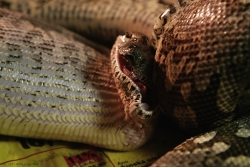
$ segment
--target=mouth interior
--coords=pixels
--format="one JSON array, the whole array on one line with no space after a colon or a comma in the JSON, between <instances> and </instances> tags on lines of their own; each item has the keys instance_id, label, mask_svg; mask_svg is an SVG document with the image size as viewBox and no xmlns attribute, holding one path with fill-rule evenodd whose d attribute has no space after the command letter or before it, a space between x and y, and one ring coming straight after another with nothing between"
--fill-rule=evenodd
<instances>
[{"instance_id":1,"label":"mouth interior","mask_svg":"<svg viewBox=\"0 0 250 167\"><path fill-rule=\"evenodd\" d=\"M139 87L141 95L142 95L142 103L148 104L148 99L147 97L148 93L148 89L146 85L136 77L134 73L132 71L132 67L128 61L129 60L124 59L122 55L120 54L118 54L118 60L120 67L121 71L132 80L133 80L134 83Z\"/></svg>"}]
</instances>

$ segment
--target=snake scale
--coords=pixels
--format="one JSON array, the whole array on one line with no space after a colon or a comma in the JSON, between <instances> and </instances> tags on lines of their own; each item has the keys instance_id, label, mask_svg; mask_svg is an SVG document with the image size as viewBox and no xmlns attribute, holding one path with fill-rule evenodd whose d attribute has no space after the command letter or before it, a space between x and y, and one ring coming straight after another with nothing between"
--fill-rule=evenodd
<instances>
[{"instance_id":1,"label":"snake scale","mask_svg":"<svg viewBox=\"0 0 250 167\"><path fill-rule=\"evenodd\" d=\"M0 134L36 138L54 139L86 143L100 147L123 151L135 149L142 145L151 137L156 126L159 115L163 112L172 119L182 128L193 133L203 133L182 143L155 162L152 166L250 166L250 119L249 115L250 101L250 81L249 77L250 65L249 53L250 25L250 2L246 0L211 0L177 1L171 5L167 5L154 1L116 1L106 0L100 1L78 0L42 0L32 1L0 0L1 7L28 14L35 18L46 20L47 22L40 21L19 13L11 12L5 9L0 9ZM111 44L117 39L111 51L111 58L106 49L91 42L80 36L54 24L63 26L101 43ZM150 41L152 30L153 35ZM130 31L123 35L125 31Z\"/></svg>"}]
</instances>

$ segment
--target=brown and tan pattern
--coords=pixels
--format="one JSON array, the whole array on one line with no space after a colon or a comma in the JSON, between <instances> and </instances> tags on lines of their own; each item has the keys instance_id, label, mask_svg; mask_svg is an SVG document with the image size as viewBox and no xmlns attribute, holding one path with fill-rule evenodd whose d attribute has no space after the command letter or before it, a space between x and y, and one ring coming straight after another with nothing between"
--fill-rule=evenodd
<instances>
[{"instance_id":1,"label":"brown and tan pattern","mask_svg":"<svg viewBox=\"0 0 250 167\"><path fill-rule=\"evenodd\" d=\"M131 100L128 102L124 98L124 94L116 88L112 72L109 58L89 47L69 37L66 37L57 31L67 31L61 28L57 29L48 26L48 24L33 20L17 13L13 13L2 9L0 12L0 48L1 64L0 69L1 73L0 98L1 117L0 132L1 134L25 137L53 139L81 142L112 149L119 150L129 150L137 148L141 145L151 136L153 129L152 118L146 120L132 117L133 112L141 112L141 98L135 100L134 97L141 96L140 91L136 91L133 95L126 93L126 98ZM133 83L127 82L128 86L132 87ZM135 84L134 89L138 89Z\"/></svg>"},{"instance_id":2,"label":"brown and tan pattern","mask_svg":"<svg viewBox=\"0 0 250 167\"><path fill-rule=\"evenodd\" d=\"M220 123L225 124L222 120L231 121L231 117L235 115L235 109L240 99L244 92L249 89L250 82L249 77L250 68L249 41L249 25L250 19L249 2L233 1L195 1L181 9L169 19L167 15L162 15L160 20L164 20L165 24L154 29L162 29L162 33L154 36L161 36L155 39L157 42L155 59L156 63L156 67L159 72L156 80L156 84L160 91L159 100L165 113L175 119L182 128L191 130L199 128L203 129L218 126ZM163 83L158 80L164 80L164 85Z\"/></svg>"},{"instance_id":3,"label":"brown and tan pattern","mask_svg":"<svg viewBox=\"0 0 250 167\"><path fill-rule=\"evenodd\" d=\"M246 0L210 0L178 1L171 5L165 5L161 2L139 0L135 1L87 0L45 0L32 1L0 0L0 6L13 10L23 12L37 18L45 20L53 24L58 24L82 34L90 38L106 44L115 40L116 36L127 31L133 32L118 37L111 51L111 60L95 50L103 52L103 48L61 28L37 21L25 16L5 10L1 10L0 25L0 54L1 58L0 99L0 120L1 134L82 142L102 147L120 150L129 150L137 148L147 141L153 133L159 110L175 121L181 128L194 132L204 132L199 136L193 137L166 154L151 166L250 166L250 119L249 115L250 101L250 58L250 2ZM150 45L147 37L151 37L151 31L154 51ZM86 46L83 42L97 49Z\"/></svg>"}]
</instances>

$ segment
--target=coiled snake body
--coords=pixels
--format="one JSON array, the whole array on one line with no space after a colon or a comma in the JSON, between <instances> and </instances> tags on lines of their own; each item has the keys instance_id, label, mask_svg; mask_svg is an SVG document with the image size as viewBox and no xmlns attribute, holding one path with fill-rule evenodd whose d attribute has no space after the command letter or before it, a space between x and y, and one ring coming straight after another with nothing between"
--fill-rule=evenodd
<instances>
[{"instance_id":1,"label":"coiled snake body","mask_svg":"<svg viewBox=\"0 0 250 167\"><path fill-rule=\"evenodd\" d=\"M52 139L80 142L117 150L129 150L137 148L146 142L150 137L155 128L159 111L163 112L174 120L180 127L189 131L201 132L210 131L202 135L190 139L169 152L151 166L250 166L250 144L249 89L250 84L249 75L250 65L249 52L250 4L247 0L221 1L210 0L186 2L182 1L168 6L154 2L131 1L119 1L115 2L103 1L30 1L0 0L1 6L7 8L28 13L34 17L41 18L57 23L77 31L91 38L98 37L105 41L114 40L114 37L125 31L140 31L123 35L118 37L111 51L111 60L100 52L106 53L104 49L60 27L53 26L33 19L27 16L2 9L0 11L0 112L0 133L6 135ZM152 48L148 38L153 29ZM83 24L79 24L79 20L83 20ZM95 48L88 47L83 42ZM127 27L128 22L131 26Z\"/></svg>"}]
</instances>

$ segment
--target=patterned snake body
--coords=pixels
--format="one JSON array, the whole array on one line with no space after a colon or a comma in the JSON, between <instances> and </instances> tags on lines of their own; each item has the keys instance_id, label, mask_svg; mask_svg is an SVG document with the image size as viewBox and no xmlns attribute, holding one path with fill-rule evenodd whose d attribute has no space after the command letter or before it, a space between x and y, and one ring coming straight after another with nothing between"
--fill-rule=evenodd
<instances>
[{"instance_id":1,"label":"patterned snake body","mask_svg":"<svg viewBox=\"0 0 250 167\"><path fill-rule=\"evenodd\" d=\"M139 147L149 139L153 132L159 109L175 120L180 127L192 131L204 131L216 127L213 131L190 139L166 154L151 166L250 166L250 154L249 145L250 141L249 92L249 74L250 66L249 57L250 3L246 1L217 1L213 0L186 2L182 1L166 9L164 5L151 2L145 3L141 1L109 3L98 2L96 6L92 6L94 1L60 2L56 1L18 2L14 0L1 0L1 6L28 13L34 17L46 19L50 21L56 19L57 23L78 30L90 37L93 31L98 32L98 36L104 40L109 33L111 40L122 31L140 31L149 36L154 23L153 43L156 49L154 74L148 69L152 67L152 49L148 48L149 42L145 36L135 33L119 36L111 52L111 64L107 57L80 43L83 39L60 28L49 28L48 24L39 22L22 15L1 10L0 25L1 79L0 90L0 102L1 134L10 135L75 141L118 150L130 150ZM158 108L152 98L156 94L159 104ZM90 24L76 25L81 19ZM131 23L132 27L123 27L127 23ZM162 11L158 21L154 21ZM116 23L122 19L124 24ZM126 12L131 15L121 14ZM146 6L148 11L144 12ZM124 3L128 6L120 5ZM144 52L146 57L142 56Z\"/></svg>"},{"instance_id":2,"label":"patterned snake body","mask_svg":"<svg viewBox=\"0 0 250 167\"><path fill-rule=\"evenodd\" d=\"M134 93L129 95L129 104L124 98L123 91L118 92L113 79L113 75L109 58L103 55L91 48L75 40L74 35L60 28L60 33L54 28L45 23L30 19L22 15L2 10L0 19L1 27L1 99L0 103L1 111L1 134L18 136L64 140L87 143L101 147L119 150L130 150L140 146L151 136L153 128L152 127L151 119L145 121L140 118L130 117L135 112L139 112L142 110L140 104L141 98L136 86ZM133 87L133 82L125 86ZM68 38L61 34L68 33ZM133 97L139 98L133 101ZM79 36L77 39L82 40Z\"/></svg>"},{"instance_id":3,"label":"patterned snake body","mask_svg":"<svg viewBox=\"0 0 250 167\"><path fill-rule=\"evenodd\" d=\"M162 35L158 41L156 38L157 44L157 52L155 58L157 66L157 74L159 74L156 83L159 90L159 100L165 113L171 116L182 128L190 130L204 129L218 126L232 120L234 115L241 114L242 110L235 110L237 104L243 103L241 97L244 96L244 101L249 100L250 98L247 92L250 84L249 75L250 68L249 49L249 3L236 1L231 2L227 1L223 2L217 1L198 1L190 4L179 10L177 14L169 18L165 12L158 22L164 20L165 24L161 27L155 26L155 33L160 27L163 33L154 35L157 36ZM162 79L164 84L160 83Z\"/></svg>"}]
</instances>

